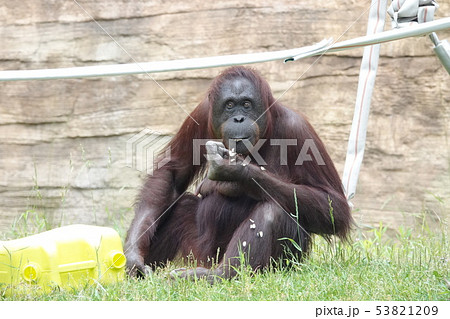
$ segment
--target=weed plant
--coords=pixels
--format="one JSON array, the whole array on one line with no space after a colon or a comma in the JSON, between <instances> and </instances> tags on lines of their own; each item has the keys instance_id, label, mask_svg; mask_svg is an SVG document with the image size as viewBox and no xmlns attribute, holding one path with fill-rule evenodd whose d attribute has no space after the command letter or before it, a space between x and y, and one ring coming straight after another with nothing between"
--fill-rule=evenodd
<instances>
[{"instance_id":1,"label":"weed plant","mask_svg":"<svg viewBox=\"0 0 450 319\"><path fill-rule=\"evenodd\" d=\"M0 287L0 300L160 300L220 300L347 300L450 300L449 273L449 257L448 232L445 224L439 231L431 230L422 225L417 228L398 228L395 238L386 235L387 228L380 223L379 227L375 228L368 232L356 231L352 242L328 241L316 236L309 256L303 260L290 260L287 267L278 267L275 263L266 271L255 273L244 264L238 269L239 276L232 280L220 281L212 285L201 279L195 280L171 279L168 273L180 265L171 264L163 268L159 268L145 279L139 280L129 278L122 282L107 286L97 283L76 289L56 290L45 295L31 290L25 294L6 296Z\"/></svg>"}]
</instances>

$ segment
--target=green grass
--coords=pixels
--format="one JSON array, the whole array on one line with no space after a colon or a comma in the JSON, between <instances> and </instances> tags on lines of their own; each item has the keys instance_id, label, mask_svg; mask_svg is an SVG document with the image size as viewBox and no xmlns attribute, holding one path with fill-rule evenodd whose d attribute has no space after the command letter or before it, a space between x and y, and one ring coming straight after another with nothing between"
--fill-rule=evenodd
<instances>
[{"instance_id":1,"label":"green grass","mask_svg":"<svg viewBox=\"0 0 450 319\"><path fill-rule=\"evenodd\" d=\"M56 290L48 294L30 293L5 297L0 287L0 300L169 300L173 301L178 300L450 300L448 230L444 226L438 231L420 227L416 229L398 228L396 238L386 236L386 227L381 226L367 233L355 232L355 239L349 244L338 242L329 243L319 237L315 238L311 254L301 262L292 262L289 270L275 268L261 273L253 274L246 266L239 270L240 276L235 279L221 282L211 285L203 280L193 281L168 279L168 274L174 266L158 270L144 280L127 279L123 282L108 286L97 284L74 290Z\"/></svg>"}]
</instances>

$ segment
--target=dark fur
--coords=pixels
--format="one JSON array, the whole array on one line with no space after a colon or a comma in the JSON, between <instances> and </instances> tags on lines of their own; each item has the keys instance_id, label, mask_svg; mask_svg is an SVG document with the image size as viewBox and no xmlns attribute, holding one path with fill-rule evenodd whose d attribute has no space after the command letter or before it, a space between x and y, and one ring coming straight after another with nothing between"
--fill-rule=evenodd
<instances>
[{"instance_id":1,"label":"dark fur","mask_svg":"<svg viewBox=\"0 0 450 319\"><path fill-rule=\"evenodd\" d=\"M242 67L233 67L226 70L213 81L207 96L190 115L200 124L198 126L189 116L169 145L171 149L171 161L148 178L143 187L135 211L135 217L129 229L125 246L129 273L135 275L144 272L144 265L159 266L179 255L186 256L191 254L205 267L187 271L180 271L180 276L218 276L228 278L236 275L231 266L239 266L239 248L244 252L249 263L253 269L264 268L270 263L270 259L283 257L285 246L289 247L294 254L301 255L287 240L280 242L279 238L290 238L299 243L304 254L308 250L311 234L347 236L352 220L349 207L343 191L339 176L322 142L305 117L276 102L266 81L253 70ZM288 146L288 165L280 165L280 147L271 145L268 141L258 151L267 163L265 171L253 163L246 166L238 181L233 184L229 182L205 181L206 196L198 197L185 191L197 178L204 176L206 168L205 149L202 148L201 165L193 166L193 139L215 139L212 123L212 105L225 80L240 77L250 79L260 93L266 110L266 129L262 137L269 139L297 139L299 146ZM300 165L294 165L303 143L307 139L313 140L326 165L320 165L315 161L308 161ZM289 213L295 214L294 187L297 193L300 229L300 235L296 222ZM210 265L209 259L219 256L219 267L213 271L207 269ZM232 196L224 196L226 187L240 191ZM255 228L250 228L250 219L254 221ZM330 202L333 208L332 218L330 215ZM256 236L261 230L264 237ZM245 240L246 247L241 246Z\"/></svg>"}]
</instances>

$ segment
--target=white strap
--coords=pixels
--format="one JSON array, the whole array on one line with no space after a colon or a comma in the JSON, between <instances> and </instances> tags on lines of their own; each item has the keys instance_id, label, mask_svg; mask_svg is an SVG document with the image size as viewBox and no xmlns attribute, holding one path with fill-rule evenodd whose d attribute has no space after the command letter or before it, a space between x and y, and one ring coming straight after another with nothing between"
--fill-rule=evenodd
<instances>
[{"instance_id":1,"label":"white strap","mask_svg":"<svg viewBox=\"0 0 450 319\"><path fill-rule=\"evenodd\" d=\"M392 21L392 28L400 28L410 26L414 24L422 23L432 21L434 18L434 14L436 10L439 7L435 0L392 0L392 2L388 9L388 12L391 17Z\"/></svg>"},{"instance_id":2,"label":"white strap","mask_svg":"<svg viewBox=\"0 0 450 319\"><path fill-rule=\"evenodd\" d=\"M346 160L344 169L343 180L344 189L346 193L347 199L353 198L355 193L358 177L364 153L367 127L371 98L377 72L380 44L369 46L365 46L360 70L357 95L353 120L348 145ZM377 33L382 32L384 28L385 16L387 4L387 0L372 0L369 16L367 31L367 35L371 35Z\"/></svg>"}]
</instances>

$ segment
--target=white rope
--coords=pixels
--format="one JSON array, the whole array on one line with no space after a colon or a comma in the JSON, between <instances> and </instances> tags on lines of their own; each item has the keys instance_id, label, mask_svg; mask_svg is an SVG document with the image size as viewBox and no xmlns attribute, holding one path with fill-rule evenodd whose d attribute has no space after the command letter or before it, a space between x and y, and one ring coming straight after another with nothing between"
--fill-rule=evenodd
<instances>
[{"instance_id":1,"label":"white rope","mask_svg":"<svg viewBox=\"0 0 450 319\"><path fill-rule=\"evenodd\" d=\"M405 38L423 36L432 33L432 32L450 29L450 17L417 25L412 25L407 28L397 29L372 34L336 43L329 47L324 48L321 50L317 51L310 55L301 55L293 57L292 60L296 60L314 55L319 55L325 53L330 53L352 49L371 45L384 43Z\"/></svg>"},{"instance_id":2,"label":"white rope","mask_svg":"<svg viewBox=\"0 0 450 319\"><path fill-rule=\"evenodd\" d=\"M257 63L277 60L294 61L303 58L334 52L342 51L374 44L397 40L410 37L426 35L436 31L444 30L450 28L450 17L405 28L387 31L375 34L371 34L353 39L340 42L330 45L332 43L331 39L324 40L314 45L301 48L279 51L248 54L242 54L202 58L127 64L109 65L52 69L28 70L16 70L0 71L0 81L31 80L42 80L72 78L126 75L165 72L198 69Z\"/></svg>"},{"instance_id":3,"label":"white rope","mask_svg":"<svg viewBox=\"0 0 450 319\"><path fill-rule=\"evenodd\" d=\"M76 78L106 76L141 74L188 70L246 64L264 62L276 60L285 60L297 55L304 54L311 54L329 45L331 40L324 40L316 44L306 47L280 51L257 53L220 56L212 57L153 62L124 64L91 66L53 69L27 70L0 71L0 81L25 80L34 80Z\"/></svg>"}]
</instances>

